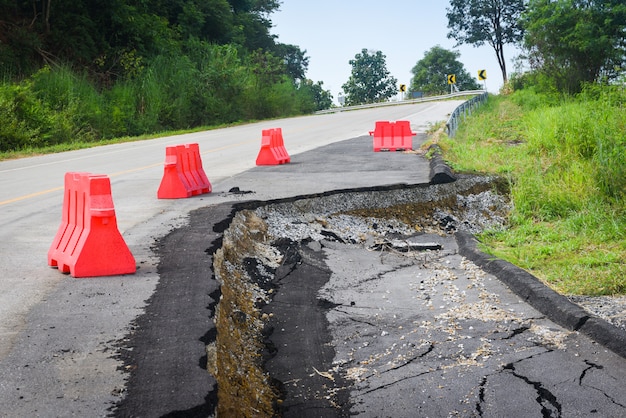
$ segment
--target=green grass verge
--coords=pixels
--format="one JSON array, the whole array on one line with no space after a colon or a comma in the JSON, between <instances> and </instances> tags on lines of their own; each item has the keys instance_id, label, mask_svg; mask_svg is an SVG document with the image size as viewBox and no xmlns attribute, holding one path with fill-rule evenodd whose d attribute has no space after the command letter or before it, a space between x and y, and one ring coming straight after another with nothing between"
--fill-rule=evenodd
<instances>
[{"instance_id":1,"label":"green grass verge","mask_svg":"<svg viewBox=\"0 0 626 418\"><path fill-rule=\"evenodd\" d=\"M597 97L551 99L527 92L518 92L511 96L495 96L461 126L455 137L441 140L447 150L446 158L457 171L496 173L510 180L513 205L509 228L504 231L487 231L480 236L485 251L522 267L546 282L556 290L565 294L605 295L626 294L626 118L622 101Z\"/></svg>"}]
</instances>

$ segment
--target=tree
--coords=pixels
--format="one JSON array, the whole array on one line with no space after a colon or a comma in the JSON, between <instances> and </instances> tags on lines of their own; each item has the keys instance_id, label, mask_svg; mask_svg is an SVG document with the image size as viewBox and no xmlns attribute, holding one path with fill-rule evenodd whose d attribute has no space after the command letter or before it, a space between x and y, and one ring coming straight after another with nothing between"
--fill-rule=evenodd
<instances>
[{"instance_id":1,"label":"tree","mask_svg":"<svg viewBox=\"0 0 626 418\"><path fill-rule=\"evenodd\" d=\"M302 51L299 46L279 43L274 49L277 56L283 58L287 74L295 81L300 81L305 80L305 75L307 71L309 62L309 57L306 56L306 50Z\"/></svg>"},{"instance_id":2,"label":"tree","mask_svg":"<svg viewBox=\"0 0 626 418\"><path fill-rule=\"evenodd\" d=\"M617 77L626 59L626 42L624 36L626 29L626 4L621 0L606 1L594 0L531 0L528 9L523 18L526 31L524 42L532 68L550 80L557 89L570 92L578 92L582 87L581 83L598 81L603 78L609 80Z\"/></svg>"},{"instance_id":3,"label":"tree","mask_svg":"<svg viewBox=\"0 0 626 418\"><path fill-rule=\"evenodd\" d=\"M261 49L252 52L248 57L248 65L256 77L256 81L259 86L268 87L277 83L285 76L285 66L284 61L270 53Z\"/></svg>"},{"instance_id":4,"label":"tree","mask_svg":"<svg viewBox=\"0 0 626 418\"><path fill-rule=\"evenodd\" d=\"M330 91L323 89L323 82L319 80L316 84L311 80L305 80L302 84L301 88L305 87L310 90L310 94L313 96L314 110L316 111L328 109L332 106L332 101L333 97Z\"/></svg>"},{"instance_id":5,"label":"tree","mask_svg":"<svg viewBox=\"0 0 626 418\"><path fill-rule=\"evenodd\" d=\"M456 40L458 45L463 44L470 44L476 47L489 44L495 51L504 82L508 81L504 51L504 44L521 42L523 35L523 30L519 21L522 13L525 9L525 0L451 0L450 5L447 9L448 27L450 31L447 36Z\"/></svg>"},{"instance_id":6,"label":"tree","mask_svg":"<svg viewBox=\"0 0 626 418\"><path fill-rule=\"evenodd\" d=\"M270 32L272 26L268 16L280 6L279 0L92 0L0 0L0 72L17 78L22 77L46 63L53 64L66 63L98 73L104 73L107 79L125 74L121 61L130 54L144 61L165 53L177 55L181 44L193 38L220 45L235 44L250 52L260 49L279 55L273 50L276 46L275 37Z\"/></svg>"},{"instance_id":7,"label":"tree","mask_svg":"<svg viewBox=\"0 0 626 418\"><path fill-rule=\"evenodd\" d=\"M269 34L273 23L266 17L281 6L278 0L228 0L232 8L233 16L233 25L231 31L232 33L230 42L242 45L247 49L251 51L261 49L271 50L274 46L276 36Z\"/></svg>"},{"instance_id":8,"label":"tree","mask_svg":"<svg viewBox=\"0 0 626 418\"><path fill-rule=\"evenodd\" d=\"M276 0L228 0L232 8L235 13L249 13L251 12L256 13L269 14L275 10L279 9L281 1Z\"/></svg>"},{"instance_id":9,"label":"tree","mask_svg":"<svg viewBox=\"0 0 626 418\"><path fill-rule=\"evenodd\" d=\"M446 76L453 73L456 77L456 85L461 90L471 90L480 89L480 85L475 80L465 69L462 63L458 61L460 54L459 52L447 50L438 45L433 47L425 53L423 58L414 66L412 70L413 76L410 87L410 92L416 92L420 91L427 95L440 94L445 94L449 89Z\"/></svg>"},{"instance_id":10,"label":"tree","mask_svg":"<svg viewBox=\"0 0 626 418\"><path fill-rule=\"evenodd\" d=\"M367 49L362 49L361 53L356 54L354 59L348 62L352 67L352 72L349 80L341 86L345 94L347 105L354 105L379 102L386 100L393 96L397 91L397 79L391 76L386 67L385 58L381 51L369 53Z\"/></svg>"}]
</instances>

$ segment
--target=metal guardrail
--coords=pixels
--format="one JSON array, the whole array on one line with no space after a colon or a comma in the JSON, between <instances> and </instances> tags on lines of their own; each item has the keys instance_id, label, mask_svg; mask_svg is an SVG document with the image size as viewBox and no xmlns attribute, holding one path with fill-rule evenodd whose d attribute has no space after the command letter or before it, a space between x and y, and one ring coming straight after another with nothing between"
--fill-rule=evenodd
<instances>
[{"instance_id":1,"label":"metal guardrail","mask_svg":"<svg viewBox=\"0 0 626 418\"><path fill-rule=\"evenodd\" d=\"M405 100L393 102L386 102L369 104L352 106L338 107L315 112L315 114L324 114L341 112L346 111L380 107L403 105L411 104L434 101L438 101L460 97L469 96L480 96L484 95L486 99L487 92L483 90L473 90L469 91L463 91L445 95L437 96L433 96L422 98L409 100Z\"/></svg>"},{"instance_id":2,"label":"metal guardrail","mask_svg":"<svg viewBox=\"0 0 626 418\"><path fill-rule=\"evenodd\" d=\"M482 94L478 95L458 106L451 114L446 124L447 133L449 137L454 137L457 129L460 122L460 118L463 117L463 121L467 115L471 115L472 110L482 104L487 100L488 96L488 92L482 92Z\"/></svg>"}]
</instances>

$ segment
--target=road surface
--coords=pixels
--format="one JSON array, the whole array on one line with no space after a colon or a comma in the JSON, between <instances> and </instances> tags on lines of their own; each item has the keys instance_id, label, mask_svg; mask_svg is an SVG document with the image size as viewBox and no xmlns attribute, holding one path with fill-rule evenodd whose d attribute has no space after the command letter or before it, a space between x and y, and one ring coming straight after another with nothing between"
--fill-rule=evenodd
<instances>
[{"instance_id":1,"label":"road surface","mask_svg":"<svg viewBox=\"0 0 626 418\"><path fill-rule=\"evenodd\" d=\"M0 416L14 417L39 416L199 417L211 414L216 403L215 380L206 371L205 345L215 338L212 315L219 293L211 272L212 257L234 208L260 206L250 201L281 199L297 208L309 207L295 196L406 183L427 190L428 162L414 154L369 152L371 141L367 135L376 120L409 120L420 141L432 123L443 120L458 103L451 101L277 120L219 130L0 163L2 278L0 282ZM482 261L469 244L451 236L424 235L416 239L441 243L443 251L408 258L350 243L351 235L363 226L348 224L318 208L332 209L332 205L318 204L317 208L282 219L286 226L275 226L276 234L307 230L302 241L291 241L293 261L276 292L275 303L266 306L274 321L272 339L278 354L266 364L285 385L284 416L344 416L352 412L365 416L510 416L513 410L523 416L623 416L626 408L620 397L626 389L625 360L579 332L564 329L520 299L498 280L459 255ZM68 171L87 171L111 176L118 225L138 264L135 275L85 279L75 279L47 266L47 252L61 219L63 175ZM176 200L156 200L167 145L199 142L205 169L214 187L211 194ZM285 166L253 168L263 129L281 127L292 162ZM524 273L486 258L482 264L500 266L503 275L523 278ZM324 342L325 350L315 350L315 343L293 348L293 342L317 339ZM301 306L302 282L318 279ZM305 306L312 308L314 320L296 321ZM368 236L385 228L378 227L358 235ZM405 190L392 186L389 192L404 195ZM348 202L343 195L336 195L335 204ZM324 225L324 238L317 237L320 225ZM271 208L264 215L273 219Z\"/></svg>"},{"instance_id":2,"label":"road surface","mask_svg":"<svg viewBox=\"0 0 626 418\"><path fill-rule=\"evenodd\" d=\"M119 341L135 328L134 320L144 312L159 282L158 259L153 248L171 229L185 225L191 210L233 199L221 185L254 166L263 129L281 127L288 151L292 156L327 144L365 135L372 130L376 120L409 120L414 131L425 132L432 124L444 120L460 101L444 101L275 120L197 133L0 162L0 246L2 279L0 285L0 404L9 408L0 413L12 416L58 416L72 413L85 416L101 416L124 393L127 375L120 368L124 362L115 356L120 353ZM92 279L75 279L47 266L47 252L61 221L63 180L65 172L88 172L109 175L119 229L136 260L138 269L135 275ZM193 142L199 143L205 170L213 186L213 194L183 200L157 200L156 194L163 172L166 146ZM280 185L267 198L285 197L299 192ZM341 188L341 177L337 176L337 188Z\"/></svg>"}]
</instances>

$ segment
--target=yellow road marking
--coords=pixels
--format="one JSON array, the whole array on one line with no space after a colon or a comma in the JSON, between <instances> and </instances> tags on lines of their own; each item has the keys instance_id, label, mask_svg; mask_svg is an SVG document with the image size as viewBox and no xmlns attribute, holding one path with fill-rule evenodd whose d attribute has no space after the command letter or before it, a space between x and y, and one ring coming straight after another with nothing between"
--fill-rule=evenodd
<instances>
[{"instance_id":1,"label":"yellow road marking","mask_svg":"<svg viewBox=\"0 0 626 418\"><path fill-rule=\"evenodd\" d=\"M59 187L55 188L42 191L23 196L18 197L0 202L0 206L31 198L36 197L64 189L64 187Z\"/></svg>"}]
</instances>

